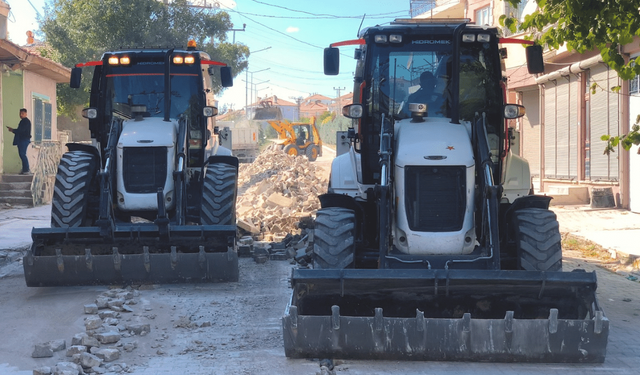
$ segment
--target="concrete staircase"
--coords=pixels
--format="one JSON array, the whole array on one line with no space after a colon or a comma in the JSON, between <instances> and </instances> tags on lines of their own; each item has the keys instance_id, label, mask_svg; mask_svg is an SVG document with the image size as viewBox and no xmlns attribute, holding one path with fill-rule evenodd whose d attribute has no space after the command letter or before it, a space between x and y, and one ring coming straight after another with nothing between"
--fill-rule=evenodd
<instances>
[{"instance_id":1,"label":"concrete staircase","mask_svg":"<svg viewBox=\"0 0 640 375\"><path fill-rule=\"evenodd\" d=\"M23 206L33 207L33 198L31 190L31 186L33 175L3 174L0 177L0 205Z\"/></svg>"}]
</instances>

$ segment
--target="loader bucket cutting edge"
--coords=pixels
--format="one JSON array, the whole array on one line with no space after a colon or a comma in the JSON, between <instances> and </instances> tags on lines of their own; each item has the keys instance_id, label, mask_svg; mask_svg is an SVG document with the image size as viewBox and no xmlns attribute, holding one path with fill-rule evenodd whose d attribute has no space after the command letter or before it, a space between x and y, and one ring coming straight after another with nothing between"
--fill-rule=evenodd
<instances>
[{"instance_id":1,"label":"loader bucket cutting edge","mask_svg":"<svg viewBox=\"0 0 640 375\"><path fill-rule=\"evenodd\" d=\"M604 361L610 323L595 300L595 274L580 272L480 271L410 270L399 273L395 270L294 270L292 280L293 294L282 321L286 357L299 358L321 358L517 362L581 362L600 363Z\"/></svg>"},{"instance_id":2,"label":"loader bucket cutting edge","mask_svg":"<svg viewBox=\"0 0 640 375\"><path fill-rule=\"evenodd\" d=\"M184 226L172 228L169 239L161 240L152 227L139 227L122 227L116 230L111 241L102 241L98 228L36 228L32 231L33 245L23 259L23 265L26 284L30 287L53 286L100 285L142 283L141 284L218 282L237 281L239 276L237 252L235 248L235 226Z\"/></svg>"}]
</instances>

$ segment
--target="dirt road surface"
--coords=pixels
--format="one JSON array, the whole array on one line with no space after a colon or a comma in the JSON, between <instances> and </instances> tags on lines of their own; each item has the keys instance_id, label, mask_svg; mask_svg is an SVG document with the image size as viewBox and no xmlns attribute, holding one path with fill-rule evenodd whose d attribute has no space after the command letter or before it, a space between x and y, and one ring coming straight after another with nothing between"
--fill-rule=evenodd
<instances>
[{"instance_id":1,"label":"dirt road surface","mask_svg":"<svg viewBox=\"0 0 640 375\"><path fill-rule=\"evenodd\" d=\"M284 354L281 329L281 319L290 296L288 281L293 265L286 261L268 261L261 265L249 258L240 258L240 281L236 283L207 284L156 285L135 287L131 290L134 296L128 303L132 312L118 312L118 325L149 324L150 332L145 335L124 335L118 344L108 344L121 350L121 358L109 363L108 374L125 373L144 375L189 374L259 374L321 374L318 360L287 359ZM31 358L36 344L64 338L69 348L73 336L86 331L84 306L95 302L98 297L111 289L103 286L78 287L26 288L19 260L19 249L4 249L0 242L0 249L6 256L0 267L0 375L31 375L34 369L70 360L63 351L55 352L51 358ZM598 267L595 261L580 259L577 252L565 253L565 270L579 268L597 272L599 279L598 298L611 322L607 359L604 364L548 364L368 361L336 360L335 374L354 375L391 374L578 374L637 374L640 368L640 284ZM31 228L24 228L27 236Z\"/></svg>"}]
</instances>

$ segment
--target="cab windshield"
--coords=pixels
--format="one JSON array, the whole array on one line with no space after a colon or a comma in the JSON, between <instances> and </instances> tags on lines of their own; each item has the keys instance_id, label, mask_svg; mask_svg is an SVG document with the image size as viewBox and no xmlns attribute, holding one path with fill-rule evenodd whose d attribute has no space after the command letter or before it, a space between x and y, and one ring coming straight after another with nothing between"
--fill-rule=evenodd
<instances>
[{"instance_id":1,"label":"cab windshield","mask_svg":"<svg viewBox=\"0 0 640 375\"><path fill-rule=\"evenodd\" d=\"M132 118L131 106L146 106L146 111L142 116L149 117L164 117L165 107L165 100L170 100L170 118L178 118L181 114L200 113L202 106L198 93L203 92L198 88L201 80L195 67L173 67L170 75L171 83L171 94L167 95L164 85L164 65L142 65L112 68L106 73L106 97L108 98L105 109L107 113L126 118Z\"/></svg>"},{"instance_id":2,"label":"cab windshield","mask_svg":"<svg viewBox=\"0 0 640 375\"><path fill-rule=\"evenodd\" d=\"M428 104L428 117L451 117L452 103L451 81L453 72L453 64L452 60L453 48L450 40L437 40L438 43L417 45L409 43L402 46L375 46L372 51L373 55L369 61L371 65L370 89L366 103L371 114L383 114L399 119L412 117L409 111L409 103L421 103ZM470 121L476 112L495 112L500 110L501 98L499 66L495 66L496 59L488 43L463 43L461 47L459 105L460 119Z\"/></svg>"}]
</instances>

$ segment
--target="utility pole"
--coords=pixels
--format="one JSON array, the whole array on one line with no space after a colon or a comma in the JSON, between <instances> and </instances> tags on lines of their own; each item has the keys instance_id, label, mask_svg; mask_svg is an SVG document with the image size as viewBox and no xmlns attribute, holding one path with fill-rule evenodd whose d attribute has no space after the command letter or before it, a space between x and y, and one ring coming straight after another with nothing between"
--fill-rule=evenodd
<instances>
[{"instance_id":1,"label":"utility pole","mask_svg":"<svg viewBox=\"0 0 640 375\"><path fill-rule=\"evenodd\" d=\"M229 29L226 31L233 31L233 44L235 44L236 43L235 34L236 31L245 31L246 27L246 24L243 24L243 28L241 29Z\"/></svg>"},{"instance_id":2,"label":"utility pole","mask_svg":"<svg viewBox=\"0 0 640 375\"><path fill-rule=\"evenodd\" d=\"M337 87L339 88L334 87L333 89L337 91L338 105L337 115L341 115L342 111L341 97L341 91L346 89L344 86L343 88Z\"/></svg>"},{"instance_id":3,"label":"utility pole","mask_svg":"<svg viewBox=\"0 0 640 375\"><path fill-rule=\"evenodd\" d=\"M249 73L251 73L251 82L253 79L253 73L258 73L256 72L249 72L249 69L247 64L246 73L246 86L245 91L246 89L245 100L245 110L247 118L248 120L249 118ZM254 51L249 51L249 55L266 50L270 49L272 47L270 46L265 48ZM271 68L267 68L259 71L258 72L266 70L268 70Z\"/></svg>"},{"instance_id":4,"label":"utility pole","mask_svg":"<svg viewBox=\"0 0 640 375\"><path fill-rule=\"evenodd\" d=\"M301 104L303 100L304 99L300 96L296 97L288 97L291 99L295 100L295 101L297 104L297 120L295 121L300 121L301 115Z\"/></svg>"}]
</instances>

